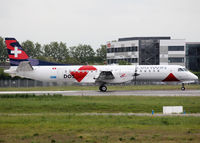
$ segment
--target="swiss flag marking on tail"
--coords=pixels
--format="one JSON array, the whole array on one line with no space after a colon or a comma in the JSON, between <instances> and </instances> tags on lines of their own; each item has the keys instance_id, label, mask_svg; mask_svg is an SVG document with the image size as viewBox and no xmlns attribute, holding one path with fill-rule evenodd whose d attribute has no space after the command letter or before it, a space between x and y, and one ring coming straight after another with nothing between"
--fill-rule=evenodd
<instances>
[{"instance_id":1,"label":"swiss flag marking on tail","mask_svg":"<svg viewBox=\"0 0 200 143\"><path fill-rule=\"evenodd\" d=\"M14 54L14 57L17 58L19 53L20 54L23 52L20 50L18 50L18 47L14 47L14 50L11 50L11 54Z\"/></svg>"},{"instance_id":2,"label":"swiss flag marking on tail","mask_svg":"<svg viewBox=\"0 0 200 143\"><path fill-rule=\"evenodd\" d=\"M22 48L21 46L15 38L5 38L5 42L8 50L9 56L10 59L15 60L25 60L29 58L28 56Z\"/></svg>"}]
</instances>

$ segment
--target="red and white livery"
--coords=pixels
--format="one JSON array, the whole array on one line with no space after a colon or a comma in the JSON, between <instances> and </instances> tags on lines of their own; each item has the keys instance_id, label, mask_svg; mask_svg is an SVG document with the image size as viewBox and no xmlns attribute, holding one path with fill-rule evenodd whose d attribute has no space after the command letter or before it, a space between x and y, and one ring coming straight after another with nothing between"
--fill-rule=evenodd
<instances>
[{"instance_id":1,"label":"red and white livery","mask_svg":"<svg viewBox=\"0 0 200 143\"><path fill-rule=\"evenodd\" d=\"M36 80L51 82L65 82L72 83L76 82L81 83L95 83L99 84L99 90L105 92L107 89L106 84L111 83L122 83L134 81L148 81L169 82L178 82L182 83L181 89L185 91L184 83L191 83L196 81L199 78L184 67L177 65L107 65L103 66L95 65L83 65L77 66L67 65L63 65L42 61L35 59L30 59L17 41L13 38L5 38L5 40L7 47L11 65L10 69L5 71L5 72L9 73L13 75L24 77Z\"/></svg>"}]
</instances>

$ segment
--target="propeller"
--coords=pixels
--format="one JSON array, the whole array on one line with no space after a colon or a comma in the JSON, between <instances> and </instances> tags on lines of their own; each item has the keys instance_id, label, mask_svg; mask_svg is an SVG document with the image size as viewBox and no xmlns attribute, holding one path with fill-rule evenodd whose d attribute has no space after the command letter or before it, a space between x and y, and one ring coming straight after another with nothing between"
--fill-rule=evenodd
<instances>
[{"instance_id":1,"label":"propeller","mask_svg":"<svg viewBox=\"0 0 200 143\"><path fill-rule=\"evenodd\" d=\"M133 80L131 81L134 81L135 86L136 84L136 80L137 76L141 75L137 73L137 67L136 65L135 72L133 75Z\"/></svg>"}]
</instances>

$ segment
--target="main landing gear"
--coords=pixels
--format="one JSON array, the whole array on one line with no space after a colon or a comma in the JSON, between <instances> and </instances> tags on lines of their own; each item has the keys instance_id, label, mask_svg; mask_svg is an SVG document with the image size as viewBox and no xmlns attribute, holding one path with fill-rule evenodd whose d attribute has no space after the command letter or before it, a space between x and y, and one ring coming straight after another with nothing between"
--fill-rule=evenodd
<instances>
[{"instance_id":1,"label":"main landing gear","mask_svg":"<svg viewBox=\"0 0 200 143\"><path fill-rule=\"evenodd\" d=\"M99 90L102 92L106 92L107 90L107 89L106 85L102 84L101 86L100 84Z\"/></svg>"},{"instance_id":2,"label":"main landing gear","mask_svg":"<svg viewBox=\"0 0 200 143\"><path fill-rule=\"evenodd\" d=\"M184 91L185 90L184 83L182 83L182 85L181 90Z\"/></svg>"}]
</instances>

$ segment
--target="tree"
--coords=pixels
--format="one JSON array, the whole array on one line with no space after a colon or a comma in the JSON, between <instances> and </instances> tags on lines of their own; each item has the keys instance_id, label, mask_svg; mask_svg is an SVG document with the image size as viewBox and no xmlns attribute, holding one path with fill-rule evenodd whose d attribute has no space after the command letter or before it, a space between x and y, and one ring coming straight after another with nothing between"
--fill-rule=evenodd
<instances>
[{"instance_id":1,"label":"tree","mask_svg":"<svg viewBox=\"0 0 200 143\"><path fill-rule=\"evenodd\" d=\"M44 54L42 54L44 55L40 57L40 60L48 61L53 62L55 62L55 60L52 56L52 53L50 44L45 44L43 47Z\"/></svg>"},{"instance_id":2,"label":"tree","mask_svg":"<svg viewBox=\"0 0 200 143\"><path fill-rule=\"evenodd\" d=\"M55 61L58 61L59 56L60 52L59 53L60 49L59 51L59 46L58 42L52 42L48 45L50 46L50 52L51 50L50 55Z\"/></svg>"},{"instance_id":3,"label":"tree","mask_svg":"<svg viewBox=\"0 0 200 143\"><path fill-rule=\"evenodd\" d=\"M61 63L65 63L67 60L68 58L69 60L69 51L66 45L66 43L59 42L61 43L59 43L59 47L58 54L59 54L58 61L63 62Z\"/></svg>"},{"instance_id":4,"label":"tree","mask_svg":"<svg viewBox=\"0 0 200 143\"><path fill-rule=\"evenodd\" d=\"M96 57L97 62L101 63L105 63L106 59L107 48L106 45L101 45L101 48L97 49L96 52L97 56Z\"/></svg>"},{"instance_id":5,"label":"tree","mask_svg":"<svg viewBox=\"0 0 200 143\"><path fill-rule=\"evenodd\" d=\"M50 44L45 44L43 47L44 52L43 56L47 57L51 56L51 49L49 45Z\"/></svg>"},{"instance_id":6,"label":"tree","mask_svg":"<svg viewBox=\"0 0 200 143\"><path fill-rule=\"evenodd\" d=\"M52 61L52 59L54 63L55 61L58 62L65 63L67 58L69 57L69 51L65 43L59 42L61 43L55 42L51 42L50 44L44 45L44 56L46 57Z\"/></svg>"},{"instance_id":7,"label":"tree","mask_svg":"<svg viewBox=\"0 0 200 143\"><path fill-rule=\"evenodd\" d=\"M38 57L42 56L43 55L42 48L41 43L40 45L37 41L37 43L35 43L34 48L35 52L35 56Z\"/></svg>"},{"instance_id":8,"label":"tree","mask_svg":"<svg viewBox=\"0 0 200 143\"><path fill-rule=\"evenodd\" d=\"M10 78L10 75L7 73L5 73L3 68L0 68L0 79L6 79Z\"/></svg>"},{"instance_id":9,"label":"tree","mask_svg":"<svg viewBox=\"0 0 200 143\"><path fill-rule=\"evenodd\" d=\"M0 62L5 62L8 57L6 46L3 38L1 36L0 39Z\"/></svg>"},{"instance_id":10,"label":"tree","mask_svg":"<svg viewBox=\"0 0 200 143\"><path fill-rule=\"evenodd\" d=\"M81 64L92 63L94 62L94 58L95 54L94 50L92 49L90 45L80 45L82 44L78 45L77 47L71 47L70 50L70 55L77 61Z\"/></svg>"},{"instance_id":11,"label":"tree","mask_svg":"<svg viewBox=\"0 0 200 143\"><path fill-rule=\"evenodd\" d=\"M119 60L119 65L130 65L132 64L124 60Z\"/></svg>"},{"instance_id":12,"label":"tree","mask_svg":"<svg viewBox=\"0 0 200 143\"><path fill-rule=\"evenodd\" d=\"M33 58L37 57L37 54L34 47L34 43L32 41L28 40L27 39L24 43L23 41L21 45L24 50L28 56Z\"/></svg>"}]
</instances>

